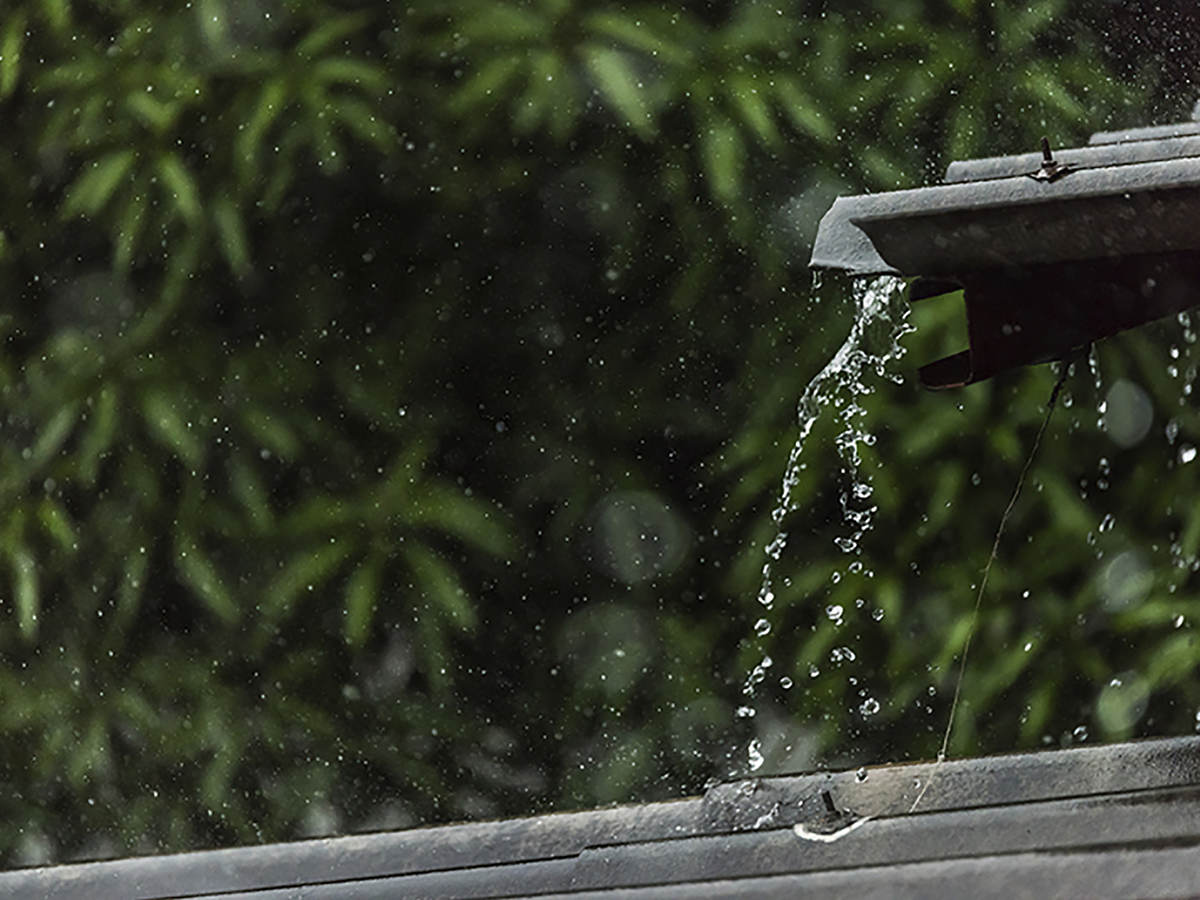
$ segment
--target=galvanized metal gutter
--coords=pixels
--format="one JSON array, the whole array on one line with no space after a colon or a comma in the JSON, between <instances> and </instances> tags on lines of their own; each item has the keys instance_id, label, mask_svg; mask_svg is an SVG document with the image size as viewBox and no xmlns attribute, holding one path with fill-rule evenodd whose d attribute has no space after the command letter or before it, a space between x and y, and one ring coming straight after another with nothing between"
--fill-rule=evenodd
<instances>
[{"instance_id":1,"label":"galvanized metal gutter","mask_svg":"<svg viewBox=\"0 0 1200 900\"><path fill-rule=\"evenodd\" d=\"M809 265L861 276L887 274L920 277L913 300L960 288L965 289L971 350L923 368L922 379L930 387L957 386L986 378L1006 368L1058 358L1085 344L1200 302L1200 122L1094 135L1089 147L999 157L951 163L943 185L837 199L822 219Z\"/></svg>"},{"instance_id":2,"label":"galvanized metal gutter","mask_svg":"<svg viewBox=\"0 0 1200 900\"><path fill-rule=\"evenodd\" d=\"M1175 896L1194 892L1200 857L1200 738L1188 737L930 764L884 766L856 772L766 778L718 785L701 797L673 802L349 837L0 873L2 896L80 898L251 897L255 898L470 897L548 896L747 897L804 891L805 896L925 896L958 892L967 876L977 897L1068 896L1126 897L1132 884L1140 897ZM830 823L829 803L848 819L873 817L844 837L826 844L797 837L794 825L819 830ZM917 813L908 812L919 789L932 778Z\"/></svg>"}]
</instances>

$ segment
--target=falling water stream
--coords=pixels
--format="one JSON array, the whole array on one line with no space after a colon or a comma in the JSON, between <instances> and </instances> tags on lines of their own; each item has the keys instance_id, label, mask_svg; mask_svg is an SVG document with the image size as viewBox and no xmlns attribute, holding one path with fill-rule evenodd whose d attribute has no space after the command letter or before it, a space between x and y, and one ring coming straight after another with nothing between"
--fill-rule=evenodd
<instances>
[{"instance_id":1,"label":"falling water stream","mask_svg":"<svg viewBox=\"0 0 1200 900\"><path fill-rule=\"evenodd\" d=\"M856 281L851 288L856 314L847 338L831 359L807 385L798 403L798 434L788 459L779 501L772 514L778 532L766 548L758 599L763 609L754 629L760 648L772 629L771 615L775 600L774 568L788 544L787 519L798 508L795 493L807 464L804 457L805 442L822 414L835 415L841 429L836 436L836 449L843 468L845 486L839 497L842 520L834 543L851 558L846 570L870 577L857 553L860 543L872 526L874 513L871 478L861 472L860 446L874 444L874 438L862 421L865 411L859 400L875 390L872 379L889 378L898 383L902 377L888 368L905 353L900 341L913 327L908 323L909 307L904 295L904 282L898 277L882 276L871 281ZM765 651L745 679L739 717L750 718L756 715L757 688L767 678L774 661ZM764 761L760 739L754 737L747 748L747 762L750 772L758 771Z\"/></svg>"}]
</instances>

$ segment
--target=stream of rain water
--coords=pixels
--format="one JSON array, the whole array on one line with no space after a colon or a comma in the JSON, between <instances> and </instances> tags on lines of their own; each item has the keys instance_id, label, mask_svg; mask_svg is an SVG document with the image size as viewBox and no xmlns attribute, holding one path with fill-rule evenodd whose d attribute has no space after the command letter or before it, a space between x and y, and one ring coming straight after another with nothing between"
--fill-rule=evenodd
<instances>
[{"instance_id":1,"label":"stream of rain water","mask_svg":"<svg viewBox=\"0 0 1200 900\"><path fill-rule=\"evenodd\" d=\"M795 493L807 464L804 458L805 442L822 414L836 415L841 428L836 438L836 448L842 467L841 524L832 540L848 558L846 571L870 577L858 552L863 537L872 527L875 510L871 477L861 471L860 445L872 445L875 440L863 421L865 410L859 400L875 391L875 379L889 378L899 384L903 377L890 366L904 355L901 339L914 328L909 324L909 309L902 278L882 276L869 281L858 279L850 287L856 313L849 333L837 352L805 388L798 404L798 433L784 473L779 501L772 513L778 533L766 547L758 600L763 610L753 629L762 657L745 678L742 704L736 712L741 719L757 716L757 687L766 680L774 662L762 647L774 624L771 620L775 601L774 565L778 563L788 543L787 519L797 508ZM754 737L747 748L746 762L751 773L760 769L764 761L760 737ZM832 608L825 613L832 618L841 616ZM832 575L836 583L845 573L838 571ZM820 283L814 279L814 291L819 297Z\"/></svg>"}]
</instances>

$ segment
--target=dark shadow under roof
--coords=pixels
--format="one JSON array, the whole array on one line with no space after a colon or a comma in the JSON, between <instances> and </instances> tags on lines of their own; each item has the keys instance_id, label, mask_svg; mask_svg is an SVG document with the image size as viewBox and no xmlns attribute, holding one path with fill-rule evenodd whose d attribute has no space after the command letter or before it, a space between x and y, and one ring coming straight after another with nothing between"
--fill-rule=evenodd
<instances>
[{"instance_id":1,"label":"dark shadow under roof","mask_svg":"<svg viewBox=\"0 0 1200 900\"><path fill-rule=\"evenodd\" d=\"M967 883L976 897L1122 896L1165 897L1192 895L1200 881L1200 738L1177 738L929 764L886 766L853 772L765 778L718 785L701 797L672 802L281 844L15 871L0 874L0 895L83 898L238 897L242 898L491 897L532 896L606 897L812 896L896 897L959 893ZM832 843L798 837L795 825L817 834L862 818L872 817ZM916 813L908 812L919 790L929 784Z\"/></svg>"}]
</instances>

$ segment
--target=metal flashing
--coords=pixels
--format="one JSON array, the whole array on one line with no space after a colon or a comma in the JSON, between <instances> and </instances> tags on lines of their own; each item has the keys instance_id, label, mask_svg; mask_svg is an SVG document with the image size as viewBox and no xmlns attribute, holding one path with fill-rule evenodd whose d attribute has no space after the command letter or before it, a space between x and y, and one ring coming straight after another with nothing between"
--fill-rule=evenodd
<instances>
[{"instance_id":1,"label":"metal flashing","mask_svg":"<svg viewBox=\"0 0 1200 900\"><path fill-rule=\"evenodd\" d=\"M1195 875L1200 845L1200 737L1187 737L945 762L872 767L863 771L762 778L717 785L701 797L663 803L281 844L0 872L0 895L69 898L283 898L585 896L773 896L782 889L820 896L863 895L904 884L915 894L945 893L964 872L977 875L983 896L1013 897L1012 877L1029 877L1031 890L1055 877L1060 888L1100 898L1121 896L1133 876L1145 896L1168 896ZM797 837L792 828L819 820L833 803L848 815L873 817L861 827L834 842L810 842ZM927 783L919 808L910 813L913 800Z\"/></svg>"},{"instance_id":2,"label":"metal flashing","mask_svg":"<svg viewBox=\"0 0 1200 900\"><path fill-rule=\"evenodd\" d=\"M1133 132L1086 147L1042 152L953 163L947 170L947 184L839 198L821 220L809 266L843 271L853 276L889 274L930 279L965 289L970 349L921 368L922 383L934 388L963 386L1018 366L1066 357L1086 344L1200 303L1200 124L1194 122ZM934 296L931 289L920 288L911 298Z\"/></svg>"}]
</instances>

